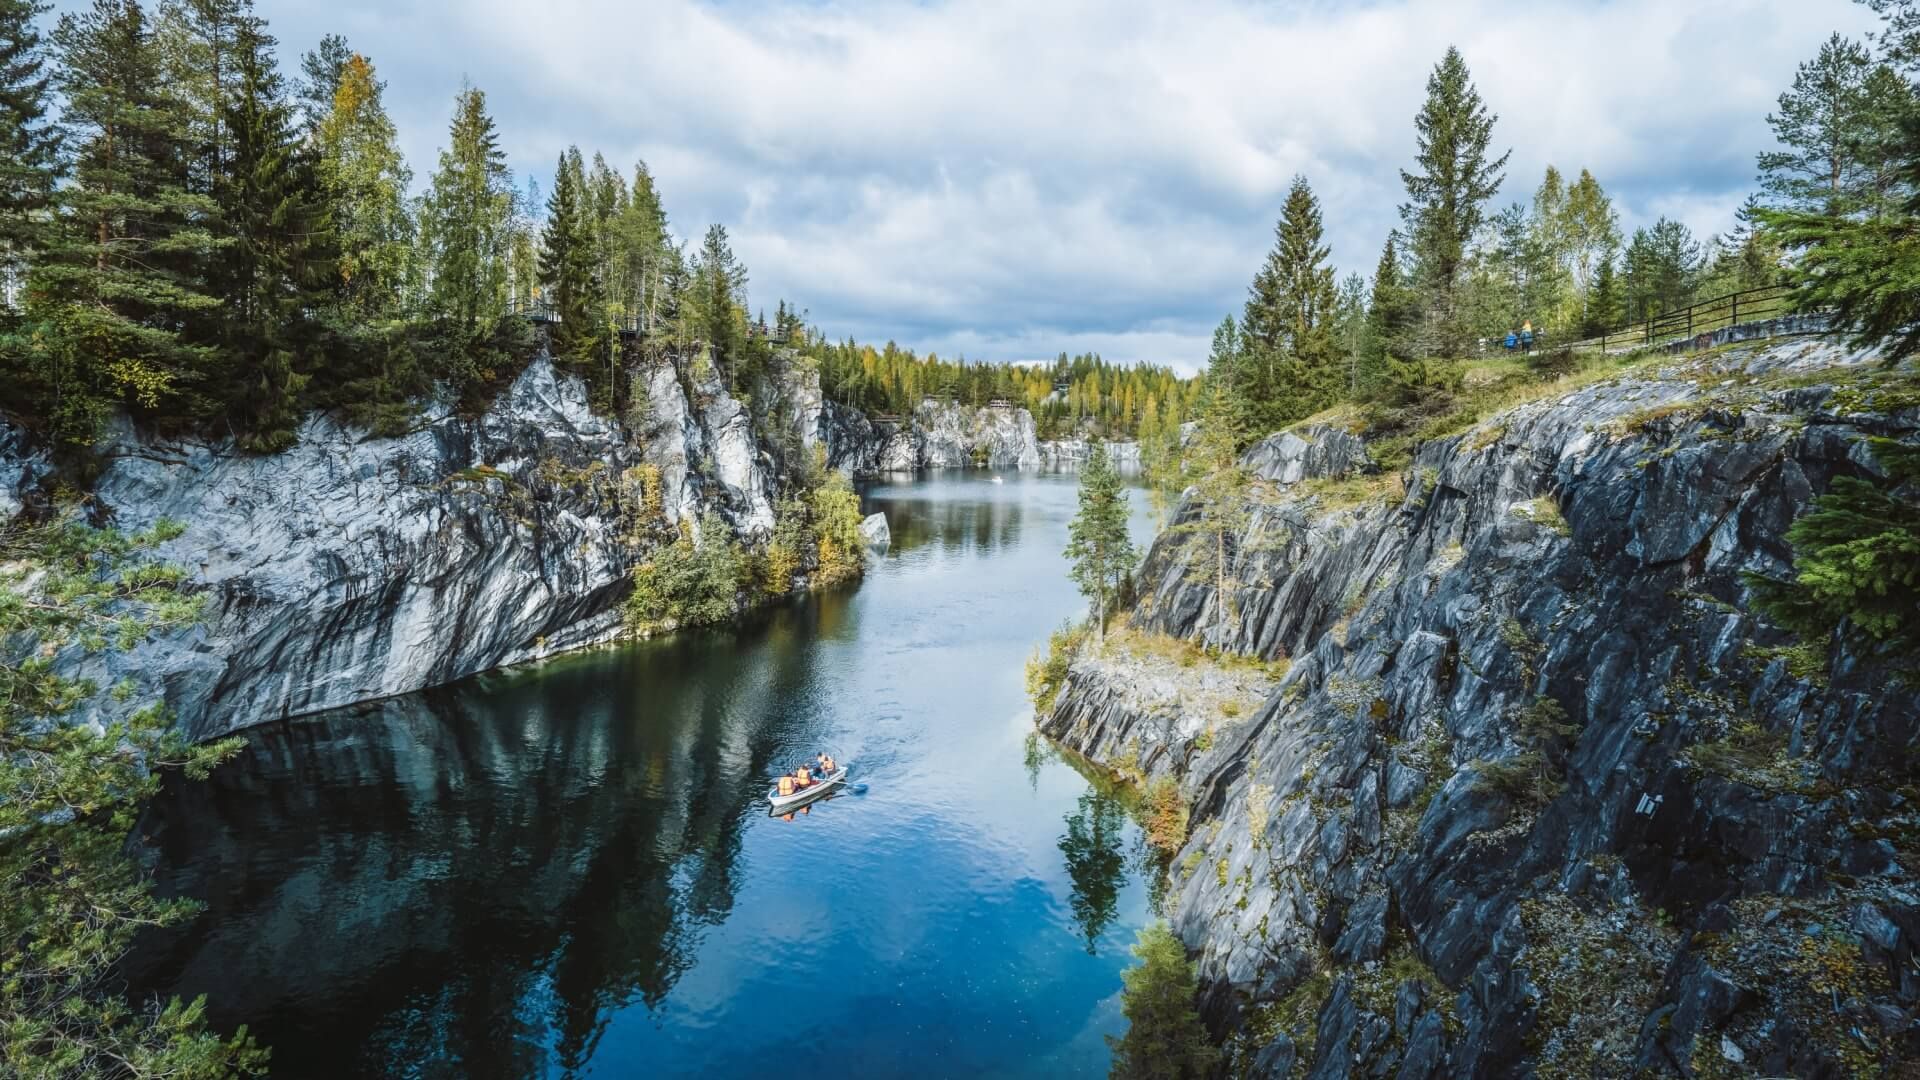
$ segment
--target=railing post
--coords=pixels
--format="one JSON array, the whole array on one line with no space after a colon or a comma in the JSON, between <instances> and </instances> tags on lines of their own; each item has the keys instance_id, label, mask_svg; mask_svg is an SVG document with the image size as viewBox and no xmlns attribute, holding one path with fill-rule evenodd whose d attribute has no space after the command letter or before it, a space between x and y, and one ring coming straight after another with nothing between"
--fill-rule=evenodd
<instances>
[{"instance_id":1,"label":"railing post","mask_svg":"<svg viewBox=\"0 0 1920 1080\"><path fill-rule=\"evenodd\" d=\"M1693 317L1695 305L1690 305L1686 312L1687 337L1692 339L1693 335L1694 318Z\"/></svg>"},{"instance_id":2,"label":"railing post","mask_svg":"<svg viewBox=\"0 0 1920 1080\"><path fill-rule=\"evenodd\" d=\"M1732 297L1731 302L1730 327L1738 324L1738 301L1741 293L1736 292Z\"/></svg>"}]
</instances>

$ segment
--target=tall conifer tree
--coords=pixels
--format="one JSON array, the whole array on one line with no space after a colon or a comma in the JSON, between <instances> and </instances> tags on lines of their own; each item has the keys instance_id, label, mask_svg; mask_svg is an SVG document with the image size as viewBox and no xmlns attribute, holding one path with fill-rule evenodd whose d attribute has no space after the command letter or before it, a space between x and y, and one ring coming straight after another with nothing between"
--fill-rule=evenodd
<instances>
[{"instance_id":1,"label":"tall conifer tree","mask_svg":"<svg viewBox=\"0 0 1920 1080\"><path fill-rule=\"evenodd\" d=\"M222 127L227 134L226 173L217 190L224 224L234 242L221 258L214 279L225 302L221 339L236 391L230 398L230 415L245 447L271 452L291 445L303 406L301 394L319 357L312 352L316 337L307 327L312 314L329 304L339 279L337 255L313 157L295 131L293 112L272 55L273 39L256 23L246 23L235 36L231 58L234 80Z\"/></svg>"},{"instance_id":2,"label":"tall conifer tree","mask_svg":"<svg viewBox=\"0 0 1920 1080\"><path fill-rule=\"evenodd\" d=\"M1427 81L1427 98L1416 120L1418 152L1416 170L1401 172L1409 201L1400 208L1411 244L1417 285L1423 301L1422 352L1431 355L1455 355L1465 350L1471 333L1460 317L1458 296L1469 247L1484 220L1484 206L1498 191L1509 154L1490 157L1491 133L1497 117L1486 109L1458 49L1450 47Z\"/></svg>"},{"instance_id":3,"label":"tall conifer tree","mask_svg":"<svg viewBox=\"0 0 1920 1080\"><path fill-rule=\"evenodd\" d=\"M0 0L0 310L15 306L27 265L48 243L53 195L58 171L60 142L58 128L48 118L51 77L35 20L49 9L42 0Z\"/></svg>"},{"instance_id":4,"label":"tall conifer tree","mask_svg":"<svg viewBox=\"0 0 1920 1080\"><path fill-rule=\"evenodd\" d=\"M204 291L197 273L218 244L202 223L218 216L211 197L188 190L189 120L184 104L167 94L158 54L144 11L131 0L95 0L89 9L63 16L54 32L66 139L74 154L71 183L60 192L60 228L28 281L28 307L48 331L28 361L30 395L51 435L68 445L90 443L109 404L118 400L150 414L201 419L213 413L220 388L210 382L214 351L184 339L180 327L207 316L220 302Z\"/></svg>"},{"instance_id":5,"label":"tall conifer tree","mask_svg":"<svg viewBox=\"0 0 1920 1080\"><path fill-rule=\"evenodd\" d=\"M484 374L475 350L492 337L507 311L507 276L513 202L511 180L482 91L468 86L458 96L447 149L443 149L422 208L423 245L432 280L428 306L443 338L443 373L462 388Z\"/></svg>"},{"instance_id":6,"label":"tall conifer tree","mask_svg":"<svg viewBox=\"0 0 1920 1080\"><path fill-rule=\"evenodd\" d=\"M550 327L552 351L556 361L590 372L594 366L596 345L599 339L596 324L600 314L593 305L595 258L592 210L586 203L585 181L578 149L559 156L540 253L540 279L556 318Z\"/></svg>"}]
</instances>

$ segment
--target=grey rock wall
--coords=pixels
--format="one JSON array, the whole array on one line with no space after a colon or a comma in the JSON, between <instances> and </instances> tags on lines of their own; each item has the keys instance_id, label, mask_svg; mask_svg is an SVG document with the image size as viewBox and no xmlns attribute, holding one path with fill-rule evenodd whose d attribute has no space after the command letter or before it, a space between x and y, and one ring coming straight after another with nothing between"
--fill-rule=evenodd
<instances>
[{"instance_id":1,"label":"grey rock wall","mask_svg":"<svg viewBox=\"0 0 1920 1080\"><path fill-rule=\"evenodd\" d=\"M274 456L247 455L222 442L160 442L124 429L113 441L94 498L118 527L141 530L166 517L187 526L158 555L187 569L208 602L202 624L105 658L71 651L61 659L65 670L107 687L129 677L142 691L132 701L162 693L181 727L205 739L265 720L399 694L615 636L632 561L645 546L712 511L732 533L752 541L771 532L779 473L773 448L754 435L747 412L713 375L665 360L637 374L646 405L632 413L636 431L591 412L583 386L538 358L478 419L434 408L403 438L372 438L319 414L306 420L295 448ZM0 491L25 492L41 465L11 432L0 440ZM659 472L659 509L645 505L641 465ZM120 706L102 694L91 706L108 714Z\"/></svg>"},{"instance_id":2,"label":"grey rock wall","mask_svg":"<svg viewBox=\"0 0 1920 1080\"><path fill-rule=\"evenodd\" d=\"M1275 437L1249 451L1245 464L1264 479L1247 529L1235 538L1224 606L1193 532L1162 534L1144 564L1136 625L1292 665L1257 712L1212 734L1204 753L1184 733L1153 724L1151 703L1107 663L1080 660L1044 730L1116 768L1175 774L1193 803L1191 838L1172 866L1170 919L1199 959L1207 1021L1247 1068L1292 1067L1314 1076L1699 1075L1702 1069L1810 1076L1906 1069L1916 1059L1920 893L1906 841L1920 732L1920 679L1840 648L1830 673L1812 672L1781 647L1793 641L1751 611L1743 571L1782 574L1790 563L1785 528L1834 477L1871 471L1865 435L1920 441L1920 409L1874 411L1823 383L1860 380L1865 356L1826 340L1757 343L1522 406L1467 433L1423 444L1401 476L1378 476L1356 438L1324 428Z\"/></svg>"}]
</instances>

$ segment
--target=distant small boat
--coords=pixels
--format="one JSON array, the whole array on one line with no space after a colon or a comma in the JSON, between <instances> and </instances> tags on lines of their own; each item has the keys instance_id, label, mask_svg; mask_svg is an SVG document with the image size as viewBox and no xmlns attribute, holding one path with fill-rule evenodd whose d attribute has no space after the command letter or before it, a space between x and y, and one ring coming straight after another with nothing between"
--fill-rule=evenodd
<instances>
[{"instance_id":1,"label":"distant small boat","mask_svg":"<svg viewBox=\"0 0 1920 1080\"><path fill-rule=\"evenodd\" d=\"M769 789L768 799L773 813L784 813L819 798L830 790L842 784L847 776L848 766L843 766L826 778L818 780L788 796L780 796L777 783Z\"/></svg>"},{"instance_id":2,"label":"distant small boat","mask_svg":"<svg viewBox=\"0 0 1920 1080\"><path fill-rule=\"evenodd\" d=\"M1000 475L996 475L991 478L991 482L997 484L1004 483L1004 479Z\"/></svg>"}]
</instances>

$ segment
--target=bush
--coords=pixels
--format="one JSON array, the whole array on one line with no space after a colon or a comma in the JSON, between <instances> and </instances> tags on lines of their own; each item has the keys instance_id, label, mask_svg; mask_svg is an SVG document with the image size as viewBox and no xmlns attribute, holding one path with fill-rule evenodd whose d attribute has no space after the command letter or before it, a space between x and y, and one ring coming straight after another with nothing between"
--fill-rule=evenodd
<instances>
[{"instance_id":1,"label":"bush","mask_svg":"<svg viewBox=\"0 0 1920 1080\"><path fill-rule=\"evenodd\" d=\"M1178 851L1185 841L1189 816L1189 811L1176 783L1171 777L1161 777L1148 788L1145 795L1146 830L1149 842L1165 854L1170 855Z\"/></svg>"},{"instance_id":2,"label":"bush","mask_svg":"<svg viewBox=\"0 0 1920 1080\"><path fill-rule=\"evenodd\" d=\"M1122 1038L1107 1037L1112 1054L1110 1077L1167 1080L1208 1076L1219 1054L1209 1041L1194 1006L1197 991L1196 978L1183 946L1164 922L1156 922L1141 930L1132 951L1140 963L1123 973L1123 1012L1130 1024Z\"/></svg>"},{"instance_id":3,"label":"bush","mask_svg":"<svg viewBox=\"0 0 1920 1080\"><path fill-rule=\"evenodd\" d=\"M866 542L860 528L862 520L858 496L845 475L828 470L810 493L814 531L818 539L818 579L821 584L831 584L857 577L863 571Z\"/></svg>"},{"instance_id":4,"label":"bush","mask_svg":"<svg viewBox=\"0 0 1920 1080\"><path fill-rule=\"evenodd\" d=\"M1828 492L1814 499L1810 510L1792 524L1786 537L1794 550L1794 573L1788 581L1749 574L1759 607L1783 626L1809 636L1825 637L1839 627L1895 652L1909 655L1920 650L1920 494L1920 448L1877 437L1869 442L1873 455L1886 471L1885 479L1837 478Z\"/></svg>"},{"instance_id":5,"label":"bush","mask_svg":"<svg viewBox=\"0 0 1920 1080\"><path fill-rule=\"evenodd\" d=\"M624 611L628 630L645 635L663 630L711 624L728 619L738 611L739 592L744 583L745 559L730 537L726 524L711 512L702 518L698 544L684 529L679 539L655 552L654 557L633 572L633 592Z\"/></svg>"},{"instance_id":6,"label":"bush","mask_svg":"<svg viewBox=\"0 0 1920 1080\"><path fill-rule=\"evenodd\" d=\"M1077 626L1069 622L1051 634L1044 649L1036 651L1026 664L1026 689L1038 713L1050 713L1054 707L1060 692L1065 686L1071 662L1090 632L1084 625Z\"/></svg>"}]
</instances>

